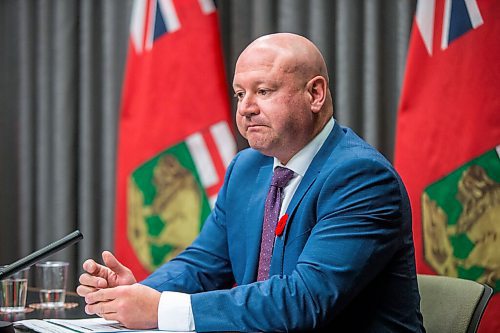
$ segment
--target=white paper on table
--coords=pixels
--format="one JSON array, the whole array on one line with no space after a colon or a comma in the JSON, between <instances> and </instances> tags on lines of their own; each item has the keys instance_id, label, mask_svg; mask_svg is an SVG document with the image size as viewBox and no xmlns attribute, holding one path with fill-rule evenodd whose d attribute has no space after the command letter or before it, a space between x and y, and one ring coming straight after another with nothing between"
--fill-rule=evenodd
<instances>
[{"instance_id":1,"label":"white paper on table","mask_svg":"<svg viewBox=\"0 0 500 333\"><path fill-rule=\"evenodd\" d=\"M35 319L23 320L15 322L14 325L22 325L37 332L56 333L87 333L92 332L97 333L120 332L171 332L173 331L153 330L132 330L125 327L116 321L109 321L102 318L93 318L89 319L47 319L41 320Z\"/></svg>"}]
</instances>

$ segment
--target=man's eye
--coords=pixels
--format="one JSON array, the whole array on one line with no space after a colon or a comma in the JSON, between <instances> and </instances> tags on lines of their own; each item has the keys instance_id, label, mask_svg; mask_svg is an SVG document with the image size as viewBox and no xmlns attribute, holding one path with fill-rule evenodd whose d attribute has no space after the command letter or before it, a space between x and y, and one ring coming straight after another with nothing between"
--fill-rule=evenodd
<instances>
[{"instance_id":1,"label":"man's eye","mask_svg":"<svg viewBox=\"0 0 500 333\"><path fill-rule=\"evenodd\" d=\"M268 90L264 89L259 89L257 92L258 94L264 96L268 94L269 92Z\"/></svg>"},{"instance_id":2,"label":"man's eye","mask_svg":"<svg viewBox=\"0 0 500 333\"><path fill-rule=\"evenodd\" d=\"M244 96L244 93L242 92L235 92L234 97L238 99L238 100L242 100Z\"/></svg>"}]
</instances>

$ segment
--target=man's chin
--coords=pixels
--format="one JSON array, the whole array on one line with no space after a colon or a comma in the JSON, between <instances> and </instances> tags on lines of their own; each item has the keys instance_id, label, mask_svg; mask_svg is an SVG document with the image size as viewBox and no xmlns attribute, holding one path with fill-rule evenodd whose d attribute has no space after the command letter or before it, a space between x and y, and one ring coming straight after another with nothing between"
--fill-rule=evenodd
<instances>
[{"instance_id":1,"label":"man's chin","mask_svg":"<svg viewBox=\"0 0 500 333\"><path fill-rule=\"evenodd\" d=\"M269 156L273 156L272 150L268 147L270 146L261 142L257 142L249 140L248 141L249 145L251 148L256 150L265 155Z\"/></svg>"},{"instance_id":2,"label":"man's chin","mask_svg":"<svg viewBox=\"0 0 500 333\"><path fill-rule=\"evenodd\" d=\"M262 144L264 143L254 140L251 139L253 138L247 138L248 143L250 147L256 150L262 151L260 150L265 149L265 145Z\"/></svg>"}]
</instances>

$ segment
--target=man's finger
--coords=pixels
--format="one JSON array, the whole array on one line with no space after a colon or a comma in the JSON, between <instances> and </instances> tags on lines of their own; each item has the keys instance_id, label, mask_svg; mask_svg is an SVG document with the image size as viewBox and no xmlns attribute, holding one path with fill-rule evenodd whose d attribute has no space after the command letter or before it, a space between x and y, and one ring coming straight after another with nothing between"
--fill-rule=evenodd
<instances>
[{"instance_id":1,"label":"man's finger","mask_svg":"<svg viewBox=\"0 0 500 333\"><path fill-rule=\"evenodd\" d=\"M105 302L100 302L92 304L87 304L85 307L85 312L88 314L97 314L101 316L105 314L115 313L116 311L114 308L114 303L116 302L110 301L103 301Z\"/></svg>"},{"instance_id":2,"label":"man's finger","mask_svg":"<svg viewBox=\"0 0 500 333\"><path fill-rule=\"evenodd\" d=\"M83 297L90 293L97 291L97 289L95 288L90 287L82 285L79 285L76 290L76 291L78 295Z\"/></svg>"},{"instance_id":3,"label":"man's finger","mask_svg":"<svg viewBox=\"0 0 500 333\"><path fill-rule=\"evenodd\" d=\"M101 316L107 312L105 312L103 311L107 311L104 305L107 302L102 302L93 304L88 304L85 306L85 310L86 314L91 315L96 314L100 316Z\"/></svg>"},{"instance_id":4,"label":"man's finger","mask_svg":"<svg viewBox=\"0 0 500 333\"><path fill-rule=\"evenodd\" d=\"M115 288L107 288L105 289L100 289L94 292L88 293L85 297L85 302L89 304L92 304L102 302L106 302L115 299L116 297L114 296L115 292Z\"/></svg>"},{"instance_id":5,"label":"man's finger","mask_svg":"<svg viewBox=\"0 0 500 333\"><path fill-rule=\"evenodd\" d=\"M119 321L118 318L118 313L113 312L111 313L107 313L99 314L99 316L107 320L114 321Z\"/></svg>"},{"instance_id":6,"label":"man's finger","mask_svg":"<svg viewBox=\"0 0 500 333\"><path fill-rule=\"evenodd\" d=\"M98 314L96 311L97 311L97 308L95 304L87 304L85 307L85 313L89 315Z\"/></svg>"},{"instance_id":7,"label":"man's finger","mask_svg":"<svg viewBox=\"0 0 500 333\"><path fill-rule=\"evenodd\" d=\"M87 273L85 273L79 276L79 284L95 288L106 288L108 285L107 281L103 278L101 277L93 276Z\"/></svg>"},{"instance_id":8,"label":"man's finger","mask_svg":"<svg viewBox=\"0 0 500 333\"><path fill-rule=\"evenodd\" d=\"M96 276L102 277L103 279L107 279L109 273L109 269L105 266L101 265L97 263L93 260L89 259L84 262L82 266L85 271L91 275Z\"/></svg>"},{"instance_id":9,"label":"man's finger","mask_svg":"<svg viewBox=\"0 0 500 333\"><path fill-rule=\"evenodd\" d=\"M117 274L120 275L124 273L128 273L130 271L127 267L120 263L112 253L108 251L103 251L102 256L104 262L106 266Z\"/></svg>"},{"instance_id":10,"label":"man's finger","mask_svg":"<svg viewBox=\"0 0 500 333\"><path fill-rule=\"evenodd\" d=\"M97 267L97 265L95 261L91 259L87 259L83 264L83 269L91 274L93 274Z\"/></svg>"}]
</instances>

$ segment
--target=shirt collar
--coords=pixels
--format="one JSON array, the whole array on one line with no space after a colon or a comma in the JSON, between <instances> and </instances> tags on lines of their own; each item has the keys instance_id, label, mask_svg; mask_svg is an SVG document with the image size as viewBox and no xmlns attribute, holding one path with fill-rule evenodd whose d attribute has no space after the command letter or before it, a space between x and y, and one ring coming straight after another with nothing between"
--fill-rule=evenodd
<instances>
[{"instance_id":1,"label":"shirt collar","mask_svg":"<svg viewBox=\"0 0 500 333\"><path fill-rule=\"evenodd\" d=\"M287 167L285 168L291 169L294 173L299 175L303 177L313 159L324 143L334 126L335 122L333 116L327 123L318 135L303 148L293 156L287 164L283 165L278 159L274 157L273 170L278 166Z\"/></svg>"}]
</instances>

